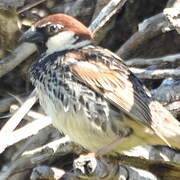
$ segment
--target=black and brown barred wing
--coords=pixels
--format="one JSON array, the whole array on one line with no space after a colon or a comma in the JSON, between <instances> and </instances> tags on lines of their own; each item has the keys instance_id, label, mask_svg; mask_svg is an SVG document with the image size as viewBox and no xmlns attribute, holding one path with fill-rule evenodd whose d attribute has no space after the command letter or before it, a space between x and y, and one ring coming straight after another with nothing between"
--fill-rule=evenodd
<instances>
[{"instance_id":1,"label":"black and brown barred wing","mask_svg":"<svg viewBox=\"0 0 180 180\"><path fill-rule=\"evenodd\" d=\"M134 119L139 123L140 122L144 125L152 129L158 137L162 139L166 144L175 146L180 148L180 129L178 121L164 108L158 102L153 102L149 96L146 93L140 81L128 70L127 66L123 63L121 59L111 52L107 50L97 47L93 48L89 47L90 48L85 48L68 55L78 60L76 63L72 63L70 67L71 70L74 75L80 82L85 84L89 87L94 90L101 95L108 101L115 106L124 112L129 116Z\"/></svg>"}]
</instances>

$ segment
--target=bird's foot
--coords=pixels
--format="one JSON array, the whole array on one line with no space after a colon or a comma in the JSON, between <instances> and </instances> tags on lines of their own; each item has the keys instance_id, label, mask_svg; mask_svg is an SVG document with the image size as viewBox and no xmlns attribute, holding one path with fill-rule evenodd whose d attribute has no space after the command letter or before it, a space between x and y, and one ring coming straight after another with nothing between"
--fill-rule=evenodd
<instances>
[{"instance_id":1,"label":"bird's foot","mask_svg":"<svg viewBox=\"0 0 180 180\"><path fill-rule=\"evenodd\" d=\"M112 177L114 177L116 173L118 168L118 164L112 163L111 162L111 161L106 158L104 158L100 157L96 158L96 153L90 153L86 155L82 155L77 159L75 160L73 164L74 168L73 168L75 172L76 176L80 177L81 178L89 178L98 179L107 180Z\"/></svg>"}]
</instances>

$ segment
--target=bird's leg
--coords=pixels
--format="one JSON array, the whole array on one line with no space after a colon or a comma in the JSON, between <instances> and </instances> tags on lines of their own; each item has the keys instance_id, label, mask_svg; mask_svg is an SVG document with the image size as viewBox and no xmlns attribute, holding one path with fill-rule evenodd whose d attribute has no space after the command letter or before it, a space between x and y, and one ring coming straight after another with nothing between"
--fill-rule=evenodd
<instances>
[{"instance_id":1,"label":"bird's leg","mask_svg":"<svg viewBox=\"0 0 180 180\"><path fill-rule=\"evenodd\" d=\"M117 137L116 139L111 142L111 143L106 145L95 153L96 158L98 156L102 156L106 154L116 147L118 145L123 142L126 138L126 137L121 138L123 137Z\"/></svg>"},{"instance_id":2,"label":"bird's leg","mask_svg":"<svg viewBox=\"0 0 180 180\"><path fill-rule=\"evenodd\" d=\"M85 157L83 156L88 157L95 157L93 158L105 155L113 149L118 145L123 142L126 138L127 137L117 137L116 139L111 142L111 143L106 145L100 149L96 152L91 152L87 154L83 155L80 155L80 157Z\"/></svg>"},{"instance_id":3,"label":"bird's leg","mask_svg":"<svg viewBox=\"0 0 180 180\"><path fill-rule=\"evenodd\" d=\"M106 180L109 179L108 176L112 176L114 172L117 172L117 170L119 167L119 163L116 162L118 161L112 161L115 159L112 159L108 156L105 157L104 155L105 155L114 148L125 140L126 140L126 137L117 137L116 139L109 144L105 146L96 152L91 152L87 154L83 155L80 155L80 157L74 161L74 169L77 174L78 177L101 177L100 179L102 179ZM116 171L113 170L115 169ZM102 170L103 168L103 172ZM103 178L102 177L103 175Z\"/></svg>"}]
</instances>

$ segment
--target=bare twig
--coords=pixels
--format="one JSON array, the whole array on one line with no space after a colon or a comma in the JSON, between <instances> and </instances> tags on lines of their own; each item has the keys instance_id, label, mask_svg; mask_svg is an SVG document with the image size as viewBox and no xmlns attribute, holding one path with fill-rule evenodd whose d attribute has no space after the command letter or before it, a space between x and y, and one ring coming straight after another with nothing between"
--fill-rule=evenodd
<instances>
[{"instance_id":1,"label":"bare twig","mask_svg":"<svg viewBox=\"0 0 180 180\"><path fill-rule=\"evenodd\" d=\"M22 62L28 57L34 53L36 49L36 46L34 44L28 43L24 43L20 45L10 54L10 55L5 58L1 60L0 61L0 77L1 77L12 70L18 65Z\"/></svg>"},{"instance_id":2,"label":"bare twig","mask_svg":"<svg viewBox=\"0 0 180 180\"><path fill-rule=\"evenodd\" d=\"M109 0L96 0L96 4L94 12L92 18L92 22L93 22L95 18L99 15L100 11L109 3Z\"/></svg>"},{"instance_id":3,"label":"bare twig","mask_svg":"<svg viewBox=\"0 0 180 180\"><path fill-rule=\"evenodd\" d=\"M8 120L8 121L4 126L0 132L0 139L7 135L7 134L9 135L17 126L21 120L34 104L36 102L37 98L35 91L33 91L26 102L25 102L14 116Z\"/></svg>"},{"instance_id":4,"label":"bare twig","mask_svg":"<svg viewBox=\"0 0 180 180\"><path fill-rule=\"evenodd\" d=\"M31 175L30 179L32 180L45 179L57 180L62 178L65 174L65 171L61 169L53 168L52 168L48 166L38 166L34 168Z\"/></svg>"},{"instance_id":5,"label":"bare twig","mask_svg":"<svg viewBox=\"0 0 180 180\"><path fill-rule=\"evenodd\" d=\"M156 89L153 89L151 92L153 99L161 102L162 103L166 104L174 101L180 100L180 80L175 80L171 78L170 78L163 80L163 81L160 86Z\"/></svg>"},{"instance_id":6,"label":"bare twig","mask_svg":"<svg viewBox=\"0 0 180 180\"><path fill-rule=\"evenodd\" d=\"M0 173L0 179L3 180L7 180L11 175L13 173L16 171L16 168L21 169L21 170L26 168L26 170L30 168L34 168L33 167L30 162L30 158L22 158L20 159L16 160L18 161L13 161L15 162L8 164L10 165L4 166L4 167Z\"/></svg>"},{"instance_id":7,"label":"bare twig","mask_svg":"<svg viewBox=\"0 0 180 180\"><path fill-rule=\"evenodd\" d=\"M170 103L165 106L175 117L179 115L180 115L180 101L176 101L171 103Z\"/></svg>"},{"instance_id":8,"label":"bare twig","mask_svg":"<svg viewBox=\"0 0 180 180\"><path fill-rule=\"evenodd\" d=\"M28 168L32 168L39 164L40 163L44 162L48 159L49 159L56 156L54 155L62 156L69 153L75 152L81 151L82 149L81 147L80 150L77 150L79 146L74 144L72 141L70 141L68 137L64 137L60 139L59 139L47 144L40 148L24 153L22 158L21 156L20 158L14 160L14 157L13 159L13 163L9 163L11 164L5 166L0 173L0 179L2 180L6 180L7 178L8 177L15 173L25 170ZM74 150L76 149L77 151Z\"/></svg>"},{"instance_id":9,"label":"bare twig","mask_svg":"<svg viewBox=\"0 0 180 180\"><path fill-rule=\"evenodd\" d=\"M130 68L130 69L138 78L145 79L162 79L171 77L174 78L180 78L180 70L178 69L164 69L166 70L162 69L152 70L140 69L134 68Z\"/></svg>"},{"instance_id":10,"label":"bare twig","mask_svg":"<svg viewBox=\"0 0 180 180\"><path fill-rule=\"evenodd\" d=\"M167 18L170 24L169 26L173 29L177 29L176 30L180 35L180 22L179 18L180 14L180 1L178 0L169 0L167 6L164 10L163 13Z\"/></svg>"},{"instance_id":11,"label":"bare twig","mask_svg":"<svg viewBox=\"0 0 180 180\"><path fill-rule=\"evenodd\" d=\"M45 179L54 180L61 180L59 179L68 180L82 180L74 175L76 174L70 173L66 173L64 170L56 168L52 167L54 168L47 166L38 166L34 168L32 173L31 176L31 180Z\"/></svg>"},{"instance_id":12,"label":"bare twig","mask_svg":"<svg viewBox=\"0 0 180 180\"><path fill-rule=\"evenodd\" d=\"M18 15L19 14L32 8L46 1L47 0L37 0L39 1L35 1L30 4L28 4L22 8L17 11Z\"/></svg>"},{"instance_id":13,"label":"bare twig","mask_svg":"<svg viewBox=\"0 0 180 180\"><path fill-rule=\"evenodd\" d=\"M17 130L9 134L8 133L8 138L4 141L2 140L1 142L0 153L4 151L5 148L27 138L38 133L38 131L51 124L51 122L50 118L46 117L42 115L42 118L39 119L32 122L21 128L20 128Z\"/></svg>"},{"instance_id":14,"label":"bare twig","mask_svg":"<svg viewBox=\"0 0 180 180\"><path fill-rule=\"evenodd\" d=\"M111 21L110 21L103 26L103 28L101 28L95 33L94 38L96 44L99 44L105 37L110 30L114 27L115 21L116 19L115 18L111 18ZM109 2L109 0L97 0L96 3L95 9L93 14L92 19L91 21L93 22L96 17L97 17L100 12ZM108 13L107 16L109 15Z\"/></svg>"},{"instance_id":15,"label":"bare twig","mask_svg":"<svg viewBox=\"0 0 180 180\"><path fill-rule=\"evenodd\" d=\"M121 57L124 59L128 59L135 50L144 42L160 34L164 31L168 31L173 30L168 28L168 24L167 20L164 16L163 13L160 13L145 20L140 24L139 25L138 31L131 36L120 48L116 53Z\"/></svg>"},{"instance_id":16,"label":"bare twig","mask_svg":"<svg viewBox=\"0 0 180 180\"><path fill-rule=\"evenodd\" d=\"M30 155L30 153L28 157L26 155L25 157L19 156L26 150L33 149L39 147L43 144L47 143L51 139L54 137L58 137L58 134L55 128L49 126L47 127L42 129L35 135L29 138L25 141L21 142L21 146L15 151L14 147L16 147L17 146L13 146L12 156L10 158L8 151L3 154L5 158L7 155L7 157L10 161L3 165L0 172L0 178L1 180L5 180L10 176L16 172L18 173L19 172L26 171L27 169L35 167L38 164L31 163L33 162L32 159L36 157L34 156L39 156L40 158L41 152L39 154L38 152ZM46 154L46 149L43 149L43 150L42 154ZM54 154L50 154L53 155L48 157L53 157Z\"/></svg>"},{"instance_id":17,"label":"bare twig","mask_svg":"<svg viewBox=\"0 0 180 180\"><path fill-rule=\"evenodd\" d=\"M29 120L27 121L32 121L37 119L41 119L46 118L44 119L48 118L40 113L36 112L32 110L31 110L25 115L24 119ZM10 107L10 113L14 114L18 111L20 107L18 105L14 104L13 103Z\"/></svg>"},{"instance_id":18,"label":"bare twig","mask_svg":"<svg viewBox=\"0 0 180 180\"><path fill-rule=\"evenodd\" d=\"M47 159L53 156L55 157L56 155L59 156L63 156L70 153L74 153L79 155L80 154L84 152L86 152L81 146L71 141L68 136L66 136L59 139L53 141L38 148L28 151L24 152L23 155L24 156L32 157L31 158L31 162L34 164L39 164L43 162Z\"/></svg>"},{"instance_id":19,"label":"bare twig","mask_svg":"<svg viewBox=\"0 0 180 180\"><path fill-rule=\"evenodd\" d=\"M174 54L161 57L147 59L141 58L137 58L131 59L125 62L126 65L130 66L143 67L156 64L165 63L178 63L180 60L180 53L176 54Z\"/></svg>"},{"instance_id":20,"label":"bare twig","mask_svg":"<svg viewBox=\"0 0 180 180\"><path fill-rule=\"evenodd\" d=\"M89 30L94 34L111 18L125 3L128 0L111 0L101 11L94 21L93 21L89 27Z\"/></svg>"},{"instance_id":21,"label":"bare twig","mask_svg":"<svg viewBox=\"0 0 180 180\"><path fill-rule=\"evenodd\" d=\"M106 179L116 177L117 173L121 174L122 173L117 171L119 171L117 164L119 163L147 171L148 171L163 179L179 179L180 177L180 164L171 162L167 162L158 160L149 160L142 158L123 155L119 155L118 157L112 157L112 161L107 163L107 160L103 160L102 158L97 159L93 157L87 156L82 156L76 160L74 162L75 171L79 177L93 177L104 178Z\"/></svg>"}]
</instances>

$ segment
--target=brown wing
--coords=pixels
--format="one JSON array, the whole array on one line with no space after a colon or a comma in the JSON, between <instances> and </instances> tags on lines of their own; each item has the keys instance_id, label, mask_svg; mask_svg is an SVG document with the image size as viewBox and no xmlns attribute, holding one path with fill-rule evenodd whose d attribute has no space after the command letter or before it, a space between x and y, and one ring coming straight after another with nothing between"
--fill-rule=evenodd
<instances>
[{"instance_id":1,"label":"brown wing","mask_svg":"<svg viewBox=\"0 0 180 180\"><path fill-rule=\"evenodd\" d=\"M127 68L115 55L108 51L100 48L92 48L88 49L82 50L77 54L73 57L80 60L79 61L71 65L71 70L77 79L100 94L105 98L111 103L123 111L130 116L143 123L150 127L151 123L151 116L148 104L150 100L146 94L140 82Z\"/></svg>"},{"instance_id":2,"label":"brown wing","mask_svg":"<svg viewBox=\"0 0 180 180\"><path fill-rule=\"evenodd\" d=\"M133 75L123 63L120 58L111 52L98 47L92 48L83 49L74 52L72 56L69 57L76 59L75 63L70 64L71 70L74 75L80 82L85 84L89 87L94 90L101 95L108 101L131 117L137 120L137 123L141 122L145 125L152 129L155 133L161 139L168 145L172 144L175 147L180 147L180 131L179 122L164 108L158 103L152 101L145 91L139 80Z\"/></svg>"}]
</instances>

